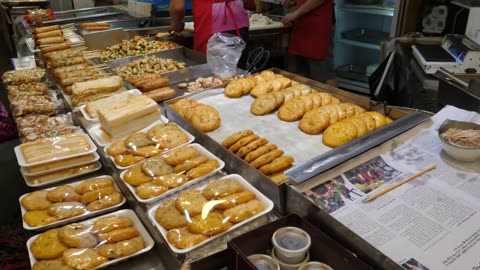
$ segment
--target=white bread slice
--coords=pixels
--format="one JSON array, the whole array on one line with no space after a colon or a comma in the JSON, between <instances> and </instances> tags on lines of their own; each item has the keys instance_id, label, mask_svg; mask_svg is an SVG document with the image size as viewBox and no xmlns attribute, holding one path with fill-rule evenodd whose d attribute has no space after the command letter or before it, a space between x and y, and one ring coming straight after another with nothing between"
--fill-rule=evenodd
<instances>
[{"instance_id":1,"label":"white bread slice","mask_svg":"<svg viewBox=\"0 0 480 270\"><path fill-rule=\"evenodd\" d=\"M97 110L98 110L103 108L108 110L111 106L115 106L116 104L129 99L135 95L129 92L122 92L113 96L112 96L87 103L85 107L85 111L89 114L89 116L93 118L97 118Z\"/></svg>"},{"instance_id":2,"label":"white bread slice","mask_svg":"<svg viewBox=\"0 0 480 270\"><path fill-rule=\"evenodd\" d=\"M81 98L92 95L107 92L112 92L117 90L123 86L123 82L121 77L117 76L111 76L109 77L101 78L87 81L74 83L72 87L72 98L76 97L77 98Z\"/></svg>"},{"instance_id":3,"label":"white bread slice","mask_svg":"<svg viewBox=\"0 0 480 270\"><path fill-rule=\"evenodd\" d=\"M132 133L138 131L161 119L161 115L160 111L157 111L140 117L134 120L130 121L125 124L106 128L102 125L103 130L113 139L120 139L126 137Z\"/></svg>"}]
</instances>

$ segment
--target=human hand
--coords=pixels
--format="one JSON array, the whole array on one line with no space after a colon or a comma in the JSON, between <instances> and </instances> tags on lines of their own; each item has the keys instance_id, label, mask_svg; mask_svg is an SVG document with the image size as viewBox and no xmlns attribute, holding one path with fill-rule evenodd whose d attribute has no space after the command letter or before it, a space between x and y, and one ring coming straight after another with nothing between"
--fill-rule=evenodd
<instances>
[{"instance_id":1,"label":"human hand","mask_svg":"<svg viewBox=\"0 0 480 270\"><path fill-rule=\"evenodd\" d=\"M296 12L292 12L287 14L283 17L282 22L285 26L292 26L293 22L297 19L298 16Z\"/></svg>"},{"instance_id":2,"label":"human hand","mask_svg":"<svg viewBox=\"0 0 480 270\"><path fill-rule=\"evenodd\" d=\"M172 31L176 33L182 32L184 30L185 24L183 21L178 21L172 20L171 23L170 27L170 31Z\"/></svg>"}]
</instances>

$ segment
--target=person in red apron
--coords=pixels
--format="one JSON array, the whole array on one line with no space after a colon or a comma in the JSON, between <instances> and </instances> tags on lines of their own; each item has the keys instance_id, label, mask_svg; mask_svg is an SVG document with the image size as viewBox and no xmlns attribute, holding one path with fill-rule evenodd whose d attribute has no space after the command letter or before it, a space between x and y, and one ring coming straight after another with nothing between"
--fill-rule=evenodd
<instances>
[{"instance_id":1,"label":"person in red apron","mask_svg":"<svg viewBox=\"0 0 480 270\"><path fill-rule=\"evenodd\" d=\"M208 40L214 33L223 32L234 34L240 36L248 45L248 32L249 22L248 13L245 9L243 0L192 0L192 6L194 26L194 49L202 54L206 54ZM185 0L171 0L170 5L171 29L176 32L181 32L184 26ZM243 54L241 58L245 58Z\"/></svg>"},{"instance_id":2,"label":"person in red apron","mask_svg":"<svg viewBox=\"0 0 480 270\"><path fill-rule=\"evenodd\" d=\"M295 12L286 14L282 20L285 25L293 27L288 52L296 56L296 60L297 72L310 78L324 83L328 78L328 64L327 59L332 36L332 18L333 0L297 0L296 8ZM290 0L283 0L281 4L290 5Z\"/></svg>"}]
</instances>

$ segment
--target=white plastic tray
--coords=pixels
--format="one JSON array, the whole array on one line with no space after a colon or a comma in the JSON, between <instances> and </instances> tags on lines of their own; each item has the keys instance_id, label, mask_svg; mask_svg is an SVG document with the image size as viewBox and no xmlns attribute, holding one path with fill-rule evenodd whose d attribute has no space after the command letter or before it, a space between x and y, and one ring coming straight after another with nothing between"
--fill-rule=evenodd
<instances>
[{"instance_id":1,"label":"white plastic tray","mask_svg":"<svg viewBox=\"0 0 480 270\"><path fill-rule=\"evenodd\" d=\"M95 118L91 117L87 111L85 110L86 105L83 105L78 108L86 120L92 122L99 122L98 118L96 116ZM142 92L137 89L132 89L125 92L119 93L116 95L127 95L128 97L139 96L137 95L142 95Z\"/></svg>"},{"instance_id":2,"label":"white plastic tray","mask_svg":"<svg viewBox=\"0 0 480 270\"><path fill-rule=\"evenodd\" d=\"M123 198L121 202L114 206L98 210L99 211L90 211L86 210L84 214L70 218L65 219L54 222L47 225L42 226L34 227L29 226L23 219L23 217L28 210L25 209L21 203L21 200L30 193L26 193L19 198L19 203L21 208L22 220L24 229L29 230L43 230L48 229L69 223L72 223L95 215L99 215L113 210L118 208L123 205L126 201L125 197L122 193ZM100 178L106 178L106 177L111 179L116 190L121 193L120 189L119 189L114 180L111 176L107 175L103 175L101 176L84 179L83 180L67 184L75 188L86 180ZM59 185L51 188L43 189L48 191L63 185Z\"/></svg>"},{"instance_id":3,"label":"white plastic tray","mask_svg":"<svg viewBox=\"0 0 480 270\"><path fill-rule=\"evenodd\" d=\"M241 176L236 174L232 174L218 179L229 178L234 179L238 181L244 185L245 191L250 191L255 193L257 201L258 200L265 204L265 209L261 212L244 221L235 224L226 231L222 233L215 235L196 245L192 247L184 249L179 249L169 243L167 239L166 235L168 231L156 221L155 217L155 213L158 207L164 200L153 206L148 210L148 215L151 221L156 227L162 235L169 246L173 252L180 254L189 252L213 240L218 238L227 233L261 216L266 214L272 210L274 205L272 201L256 189ZM208 184L206 181L195 186L191 187L199 190L203 190ZM170 198L175 199L177 194L165 198L165 200Z\"/></svg>"},{"instance_id":4,"label":"white plastic tray","mask_svg":"<svg viewBox=\"0 0 480 270\"><path fill-rule=\"evenodd\" d=\"M16 146L14 149L19 166L26 167L40 165L56 161L67 159L69 158L81 156L95 152L96 152L97 148L96 146L87 134L83 133L74 133L77 134L82 134L85 136L86 140L90 146L90 150L80 153L63 156L59 158L55 158L43 160L38 162L28 163L27 163L21 150L20 149L20 145ZM50 140L56 138L54 137L55 138L42 139L45 140Z\"/></svg>"},{"instance_id":5,"label":"white plastic tray","mask_svg":"<svg viewBox=\"0 0 480 270\"><path fill-rule=\"evenodd\" d=\"M128 209L124 209L110 214L105 215L95 218L81 222L79 223L91 226L95 220L105 217L110 216L125 217L129 218L132 222L134 227L138 230L140 236L144 239L145 247L141 250L131 255L111 260L93 269L100 269L117 263L139 255L148 251L154 246L154 241L141 222L137 216L132 210ZM39 235L35 235L27 241L27 245L31 267L37 262L30 249L30 247L33 242Z\"/></svg>"},{"instance_id":6,"label":"white plastic tray","mask_svg":"<svg viewBox=\"0 0 480 270\"><path fill-rule=\"evenodd\" d=\"M182 190L188 187L205 179L219 171L225 166L225 163L202 146L196 143L188 145L195 147L199 151L201 155L207 156L210 159L214 159L218 161L219 167L214 170L208 174L198 178L189 181L183 185L179 187L171 189L164 193L156 197L148 199L143 199L138 196L135 191L135 187L131 185L124 181L124 177L127 170L123 171L120 175L120 177L125 183L126 185L138 201L142 203L151 203L155 201L170 195L180 190ZM165 154L155 157L162 157L166 155ZM144 162L146 161L141 161Z\"/></svg>"},{"instance_id":7,"label":"white plastic tray","mask_svg":"<svg viewBox=\"0 0 480 270\"><path fill-rule=\"evenodd\" d=\"M20 170L23 176L37 176L46 174L61 170L70 168L78 166L84 165L98 161L100 157L97 153L98 152L94 152L91 154L88 155L93 155L93 159L82 162L81 162L74 164L68 165L61 167L50 169L34 173L27 173L24 169L29 167L21 167Z\"/></svg>"},{"instance_id":8,"label":"white plastic tray","mask_svg":"<svg viewBox=\"0 0 480 270\"><path fill-rule=\"evenodd\" d=\"M113 138L104 131L99 123L98 123L88 130L88 132L92 137L95 142L99 145L103 147L107 146L113 143L114 141L125 138L126 136L122 138ZM136 132L140 132L145 131L156 125L163 123L168 123L169 121L166 117L161 114L160 115L160 119L154 122L148 126Z\"/></svg>"},{"instance_id":9,"label":"white plastic tray","mask_svg":"<svg viewBox=\"0 0 480 270\"><path fill-rule=\"evenodd\" d=\"M178 146L171 149L169 149L158 155L162 155L165 154L170 151L177 148L188 144L193 142L195 139L195 137L181 127L177 125L179 129L187 135L189 139L187 143ZM103 149L105 153L105 155L109 157L118 169L123 170L127 169L136 164L129 165L131 166L122 167L115 163L114 157L113 157L107 153L108 149L111 146L108 146ZM148 128L147 130L144 131L148 131Z\"/></svg>"},{"instance_id":10,"label":"white plastic tray","mask_svg":"<svg viewBox=\"0 0 480 270\"><path fill-rule=\"evenodd\" d=\"M95 166L93 170L86 171L84 170L79 171L78 173L66 176L60 177L50 181L41 183L35 183L35 180L32 178L36 176L27 176L22 174L22 175L27 186L32 187L41 187L49 185L56 183L73 178L97 171L98 170L102 167L102 164L98 161L95 162L90 164L94 164ZM84 166L89 165L87 164L85 165L81 165L79 166Z\"/></svg>"}]
</instances>

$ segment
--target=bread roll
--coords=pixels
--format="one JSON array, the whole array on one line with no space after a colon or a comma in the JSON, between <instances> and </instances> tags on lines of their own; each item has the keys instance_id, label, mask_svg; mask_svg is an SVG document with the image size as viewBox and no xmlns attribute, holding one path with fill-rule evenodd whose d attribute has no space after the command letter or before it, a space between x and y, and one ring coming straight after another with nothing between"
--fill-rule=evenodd
<instances>
[{"instance_id":1,"label":"bread roll","mask_svg":"<svg viewBox=\"0 0 480 270\"><path fill-rule=\"evenodd\" d=\"M161 77L156 79L150 80L142 85L142 89L145 93L146 92L160 88L165 87L169 85L169 79L166 77Z\"/></svg>"},{"instance_id":2,"label":"bread roll","mask_svg":"<svg viewBox=\"0 0 480 270\"><path fill-rule=\"evenodd\" d=\"M62 44L61 44L45 47L40 49L42 53L43 54L55 51L63 50L71 48L71 45L66 43Z\"/></svg>"},{"instance_id":3,"label":"bread roll","mask_svg":"<svg viewBox=\"0 0 480 270\"><path fill-rule=\"evenodd\" d=\"M55 31L46 32L37 34L34 36L36 40L37 39L42 39L44 38L62 36L62 31L60 30L53 30Z\"/></svg>"},{"instance_id":4,"label":"bread roll","mask_svg":"<svg viewBox=\"0 0 480 270\"><path fill-rule=\"evenodd\" d=\"M54 25L52 26L38 27L32 30L33 33L36 34L47 32L53 31L56 30L60 30L60 26L58 25Z\"/></svg>"},{"instance_id":5,"label":"bread roll","mask_svg":"<svg viewBox=\"0 0 480 270\"><path fill-rule=\"evenodd\" d=\"M176 90L169 87L164 87L162 88L157 89L144 93L144 94L149 97L158 102L161 101L172 98L176 96Z\"/></svg>"}]
</instances>

